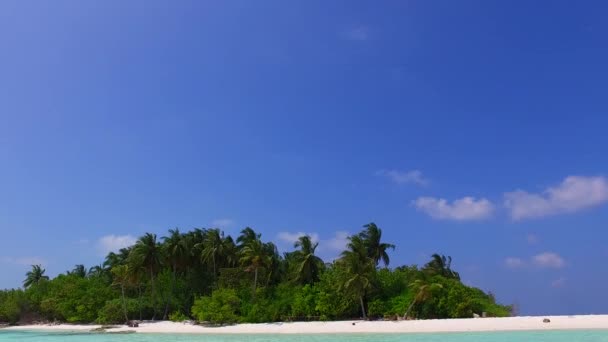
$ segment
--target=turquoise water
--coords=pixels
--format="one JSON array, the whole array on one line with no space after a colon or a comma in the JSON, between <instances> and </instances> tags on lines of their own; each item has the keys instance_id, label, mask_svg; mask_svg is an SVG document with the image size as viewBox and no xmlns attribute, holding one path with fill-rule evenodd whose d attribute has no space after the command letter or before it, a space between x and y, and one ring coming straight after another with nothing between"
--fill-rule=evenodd
<instances>
[{"instance_id":1,"label":"turquoise water","mask_svg":"<svg viewBox=\"0 0 608 342\"><path fill-rule=\"evenodd\" d=\"M401 341L414 342L514 342L608 342L608 330L594 330L590 331L565 331L521 332L466 333L416 334L369 334L299 335L229 335L145 334L112 335L106 334L23 332L0 331L0 342L11 341L38 342L162 342L245 342L397 342Z\"/></svg>"}]
</instances>

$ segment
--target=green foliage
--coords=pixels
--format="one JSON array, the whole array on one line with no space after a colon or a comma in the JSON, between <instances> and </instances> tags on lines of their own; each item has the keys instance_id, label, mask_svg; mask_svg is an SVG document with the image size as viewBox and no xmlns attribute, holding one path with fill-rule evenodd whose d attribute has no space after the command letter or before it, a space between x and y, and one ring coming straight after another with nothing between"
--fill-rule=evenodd
<instances>
[{"instance_id":1,"label":"green foliage","mask_svg":"<svg viewBox=\"0 0 608 342\"><path fill-rule=\"evenodd\" d=\"M123 312L123 304L121 299L114 299L107 301L99 311L97 320L96 321L100 324L120 324L125 323L125 318ZM126 302L127 314L129 319L133 319L139 316L140 303L135 299L127 299Z\"/></svg>"},{"instance_id":2,"label":"green foliage","mask_svg":"<svg viewBox=\"0 0 608 342\"><path fill-rule=\"evenodd\" d=\"M299 288L293 288L293 299L292 303L291 312L292 320L311 319L309 318L319 316L319 312L317 309L317 299L319 294L317 288L310 285L306 285Z\"/></svg>"},{"instance_id":3,"label":"green foliage","mask_svg":"<svg viewBox=\"0 0 608 342\"><path fill-rule=\"evenodd\" d=\"M40 265L32 266L24 282L26 289L0 291L0 321L15 323L24 317L71 322L123 323L127 319L168 319L179 321L187 319L190 312L196 320L218 324L240 322L267 322L301 320L333 320L358 318L368 314L373 318L393 318L406 314L420 319L469 317L485 312L490 316L508 316L512 308L497 303L494 296L461 283L458 273L451 268L451 258L436 254L420 269L416 266L400 266L393 269L386 268L393 245L382 240L382 230L371 222L359 233L350 237L348 247L333 264L328 265L315 255L316 244L309 236L300 237L293 250L281 256L272 242L263 241L262 236L251 228L244 229L236 240L217 229L196 229L182 234L178 229L170 230L168 236L159 239L153 234L145 234L132 246L107 255L103 264L88 269L83 265L77 265L65 274L49 279Z\"/></svg>"},{"instance_id":4,"label":"green foliage","mask_svg":"<svg viewBox=\"0 0 608 342\"><path fill-rule=\"evenodd\" d=\"M10 290L6 291L0 291L0 322L6 322L12 324L14 324L18 322L24 310L26 303L26 298L25 293L21 290Z\"/></svg>"},{"instance_id":5,"label":"green foliage","mask_svg":"<svg viewBox=\"0 0 608 342\"><path fill-rule=\"evenodd\" d=\"M47 318L51 320L58 320L73 323L80 322L85 323L95 321L98 316L99 309L103 307L106 301L115 297L115 293L102 280L95 278L85 278L75 275L61 275L56 278L48 282L48 288L45 296L40 305L40 312Z\"/></svg>"},{"instance_id":6,"label":"green foliage","mask_svg":"<svg viewBox=\"0 0 608 342\"><path fill-rule=\"evenodd\" d=\"M351 292L346 292L341 290L341 285L348 280L349 274L345 268L339 267L339 264L335 264L321 275L320 282L314 285L317 290L317 298L315 310L326 320L356 317L358 310L357 297Z\"/></svg>"},{"instance_id":7,"label":"green foliage","mask_svg":"<svg viewBox=\"0 0 608 342\"><path fill-rule=\"evenodd\" d=\"M213 291L211 296L202 297L196 300L192 308L192 313L196 320L203 322L208 322L216 324L233 323L238 321L237 311L239 308L240 300L236 293L236 291L232 289L220 289Z\"/></svg>"},{"instance_id":8,"label":"green foliage","mask_svg":"<svg viewBox=\"0 0 608 342\"><path fill-rule=\"evenodd\" d=\"M180 311L175 311L169 315L169 320L175 322L181 322L189 320L189 317Z\"/></svg>"}]
</instances>

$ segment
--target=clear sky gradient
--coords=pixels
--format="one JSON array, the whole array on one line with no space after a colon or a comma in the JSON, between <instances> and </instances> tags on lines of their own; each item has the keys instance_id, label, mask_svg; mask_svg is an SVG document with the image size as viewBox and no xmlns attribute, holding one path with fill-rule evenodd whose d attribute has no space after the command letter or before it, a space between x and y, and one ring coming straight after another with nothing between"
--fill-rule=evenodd
<instances>
[{"instance_id":1,"label":"clear sky gradient","mask_svg":"<svg viewBox=\"0 0 608 342\"><path fill-rule=\"evenodd\" d=\"M42 263L51 277L80 263L91 266L102 262L104 253L129 243L147 230L162 235L169 229L219 226L234 234L248 224L287 250L297 233L311 233L320 241L320 254L327 259L337 256L346 236L372 220L383 229L385 239L398 245L390 264L423 264L434 251L451 256L466 283L494 292L504 303L517 303L524 314L607 313L608 249L608 38L607 3L603 1L268 1L106 1L0 2L0 287L18 287L31 263Z\"/></svg>"}]
</instances>

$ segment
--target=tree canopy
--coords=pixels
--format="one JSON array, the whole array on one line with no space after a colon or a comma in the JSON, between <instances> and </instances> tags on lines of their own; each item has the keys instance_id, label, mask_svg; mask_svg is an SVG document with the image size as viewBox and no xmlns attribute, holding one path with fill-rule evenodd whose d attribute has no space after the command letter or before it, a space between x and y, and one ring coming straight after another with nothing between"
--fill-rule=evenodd
<instances>
[{"instance_id":1,"label":"tree canopy","mask_svg":"<svg viewBox=\"0 0 608 342\"><path fill-rule=\"evenodd\" d=\"M70 322L120 323L130 319L193 319L212 323L347 319L360 317L369 319L406 317L410 319L471 317L484 311L490 316L508 316L511 308L497 303L493 295L461 283L459 273L452 269L452 258L436 253L424 266L404 265L393 268L387 267L400 260L391 260L389 253L397 246L383 240L382 230L375 223L368 223L358 233L350 236L346 248L335 261L325 262L315 253L319 244L307 235L300 236L294 244L294 249L281 255L274 243L265 240L252 227L246 227L235 239L218 228L197 228L187 232L172 228L161 240L152 232L142 235L134 245L108 254L102 264L87 269L82 263L50 280L41 265L34 265L26 274L22 289L0 291L0 321L14 323L29 317Z\"/></svg>"}]
</instances>

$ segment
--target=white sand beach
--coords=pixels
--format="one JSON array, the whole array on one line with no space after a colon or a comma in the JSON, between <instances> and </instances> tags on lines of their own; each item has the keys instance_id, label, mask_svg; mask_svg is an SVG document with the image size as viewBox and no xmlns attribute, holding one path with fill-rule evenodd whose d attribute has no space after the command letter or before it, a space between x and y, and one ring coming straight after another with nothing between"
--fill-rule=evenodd
<instances>
[{"instance_id":1,"label":"white sand beach","mask_svg":"<svg viewBox=\"0 0 608 342\"><path fill-rule=\"evenodd\" d=\"M458 319L403 321L346 321L245 324L217 327L206 327L189 323L178 323L166 321L150 322L143 322L136 328L122 327L108 330L109 332L132 331L140 333L169 333L220 334L320 334L343 333L419 333L508 331L541 330L608 329L608 315L581 315L577 316L548 316L526 317L492 318ZM77 325L62 324L58 325L34 325L10 327L5 329L18 330L78 331L87 331L101 327L97 325ZM543 323L544 318L550 319L551 323Z\"/></svg>"}]
</instances>

